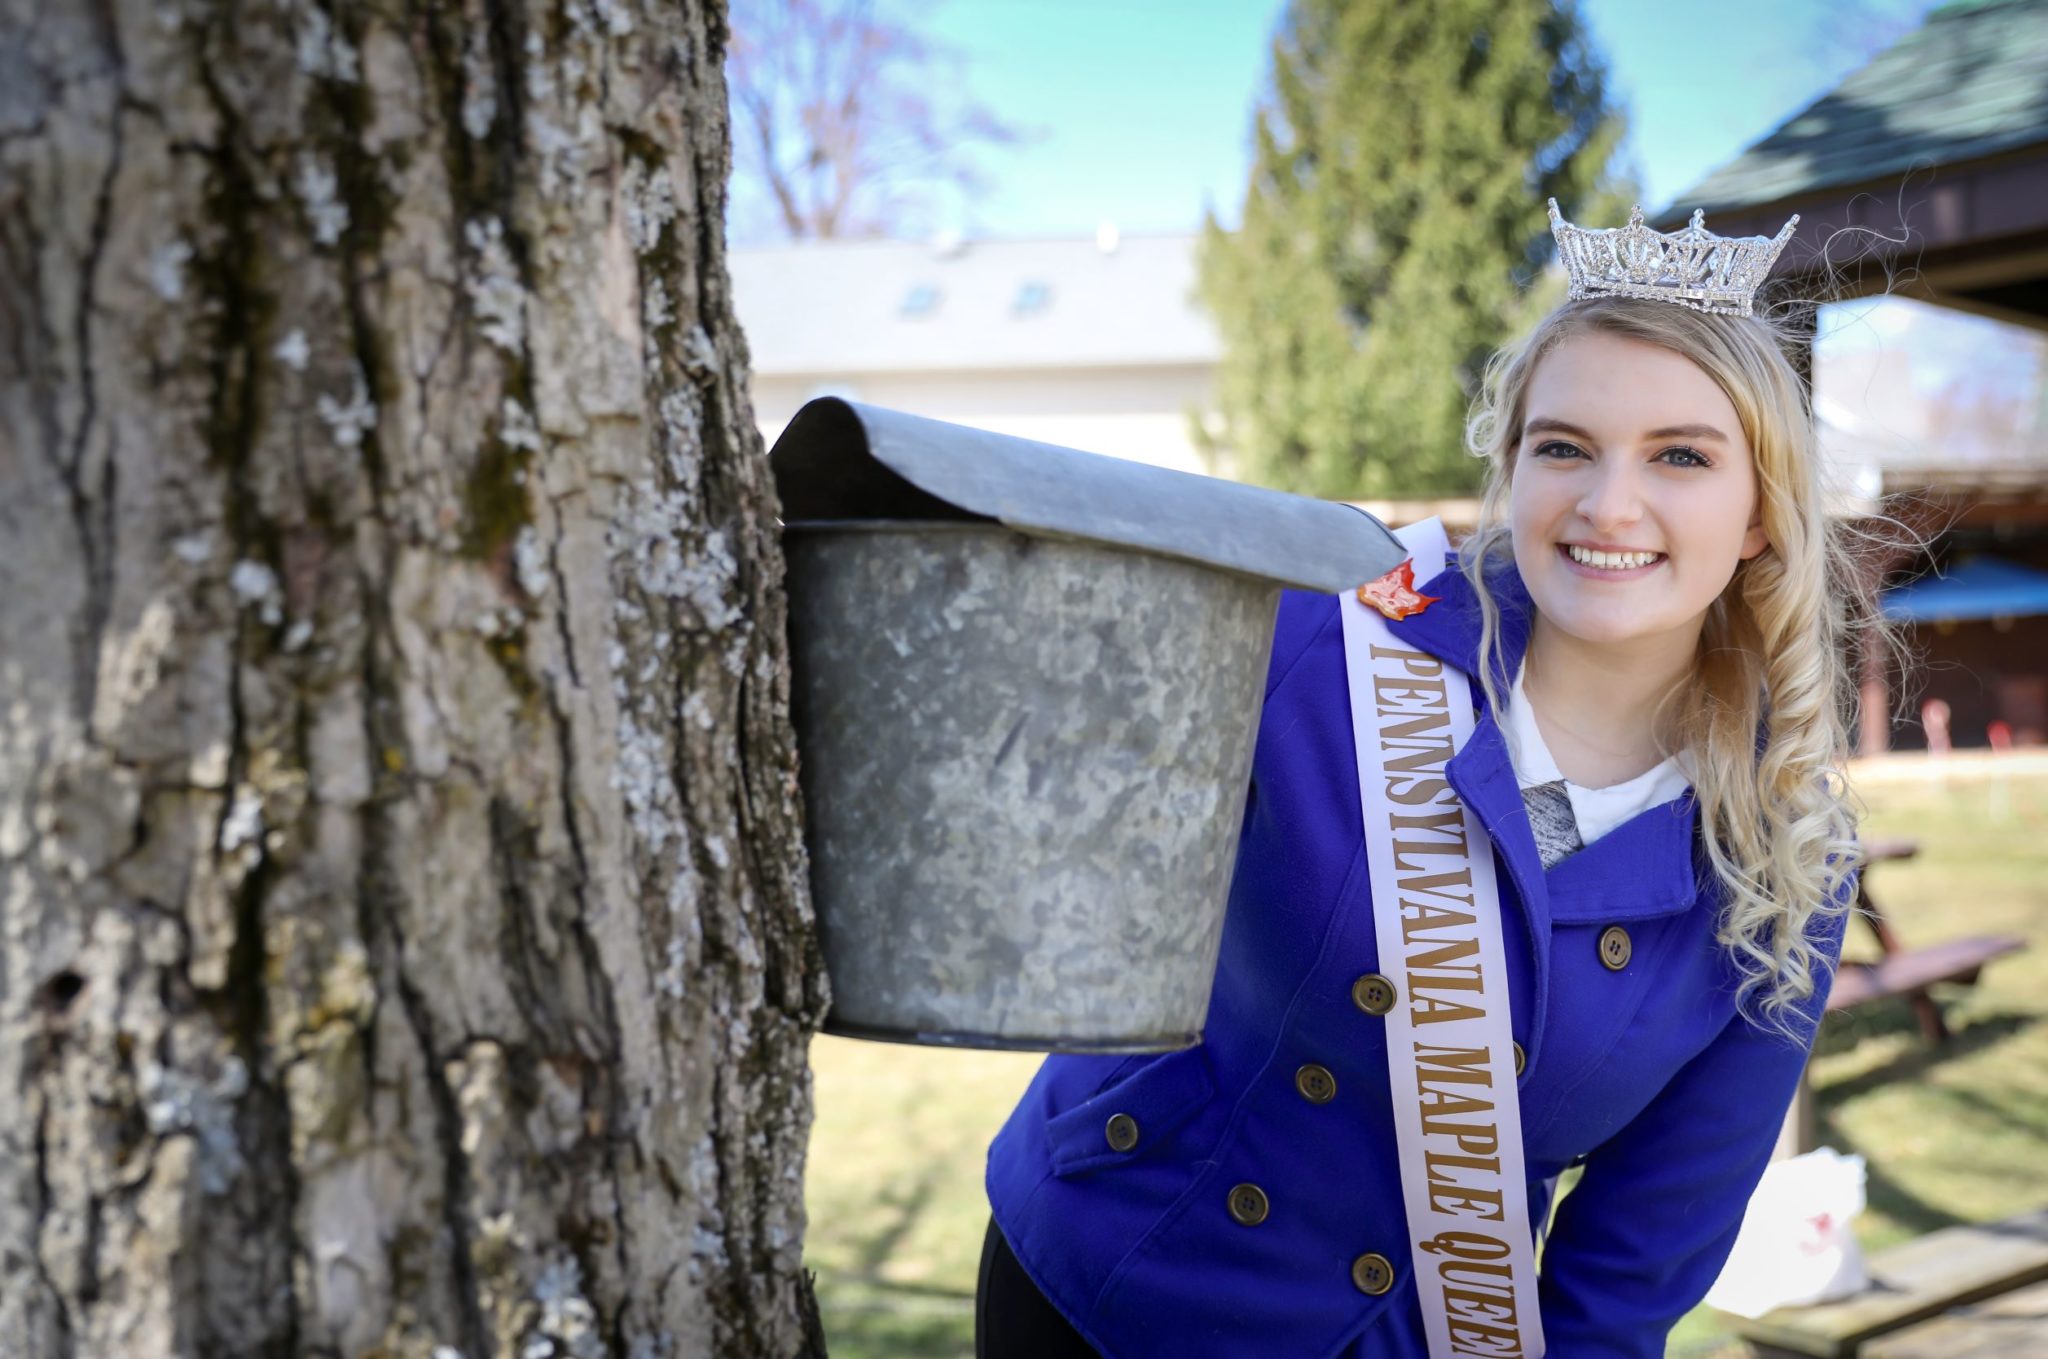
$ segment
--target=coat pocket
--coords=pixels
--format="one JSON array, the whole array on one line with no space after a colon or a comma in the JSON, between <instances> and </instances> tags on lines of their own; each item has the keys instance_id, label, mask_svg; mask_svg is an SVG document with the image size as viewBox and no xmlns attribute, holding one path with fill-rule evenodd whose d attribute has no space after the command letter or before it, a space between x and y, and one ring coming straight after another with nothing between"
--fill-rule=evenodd
<instances>
[{"instance_id":1,"label":"coat pocket","mask_svg":"<svg viewBox=\"0 0 2048 1359\"><path fill-rule=\"evenodd\" d=\"M1200 1045L1156 1056L1076 1106L1052 1118L1046 1126L1052 1170L1063 1178L1142 1156L1160 1144L1214 1095L1214 1081L1207 1046Z\"/></svg>"}]
</instances>

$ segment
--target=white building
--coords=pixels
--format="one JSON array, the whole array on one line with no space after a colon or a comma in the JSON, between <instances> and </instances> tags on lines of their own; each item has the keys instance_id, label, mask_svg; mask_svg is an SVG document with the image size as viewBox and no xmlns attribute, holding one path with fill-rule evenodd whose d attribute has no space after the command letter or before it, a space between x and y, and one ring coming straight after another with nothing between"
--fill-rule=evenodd
<instances>
[{"instance_id":1,"label":"white building","mask_svg":"<svg viewBox=\"0 0 2048 1359\"><path fill-rule=\"evenodd\" d=\"M824 241L736 248L729 255L737 312L751 351L754 413L770 445L805 401L829 394L1037 440L1189 471L1211 472L1196 448L1189 422L1210 417L1220 338L1195 298L1194 234L1121 236L1107 225L1095 237L944 242Z\"/></svg>"}]
</instances>

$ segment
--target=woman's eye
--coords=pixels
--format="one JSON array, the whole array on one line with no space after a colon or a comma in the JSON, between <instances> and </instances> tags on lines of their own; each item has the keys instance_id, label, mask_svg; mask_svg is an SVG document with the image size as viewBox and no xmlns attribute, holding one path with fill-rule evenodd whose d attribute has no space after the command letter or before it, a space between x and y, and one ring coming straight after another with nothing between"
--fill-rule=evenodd
<instances>
[{"instance_id":1,"label":"woman's eye","mask_svg":"<svg viewBox=\"0 0 2048 1359\"><path fill-rule=\"evenodd\" d=\"M1710 460L1696 450L1680 446L1664 450L1659 456L1675 466L1686 467L1708 467L1712 465Z\"/></svg>"},{"instance_id":2,"label":"woman's eye","mask_svg":"<svg viewBox=\"0 0 2048 1359\"><path fill-rule=\"evenodd\" d=\"M1541 458L1556 458L1562 460L1582 456L1581 451L1574 445L1560 441L1550 441L1537 446L1534 451L1534 455Z\"/></svg>"}]
</instances>

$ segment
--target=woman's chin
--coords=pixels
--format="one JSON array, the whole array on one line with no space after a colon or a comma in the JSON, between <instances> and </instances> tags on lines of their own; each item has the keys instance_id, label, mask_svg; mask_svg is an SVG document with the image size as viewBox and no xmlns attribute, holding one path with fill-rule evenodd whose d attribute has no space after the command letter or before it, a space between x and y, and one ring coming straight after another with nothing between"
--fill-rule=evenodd
<instances>
[{"instance_id":1,"label":"woman's chin","mask_svg":"<svg viewBox=\"0 0 2048 1359\"><path fill-rule=\"evenodd\" d=\"M1627 646L1661 634L1668 629L1639 611L1565 609L1549 612L1542 611L1539 603L1538 609L1554 627L1580 644L1592 646Z\"/></svg>"}]
</instances>

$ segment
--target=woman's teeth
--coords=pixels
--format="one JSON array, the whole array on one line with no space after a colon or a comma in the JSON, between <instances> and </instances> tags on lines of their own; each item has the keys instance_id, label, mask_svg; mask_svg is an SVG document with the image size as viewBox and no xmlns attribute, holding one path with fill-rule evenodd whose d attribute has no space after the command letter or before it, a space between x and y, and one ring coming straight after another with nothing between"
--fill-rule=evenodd
<instances>
[{"instance_id":1,"label":"woman's teeth","mask_svg":"<svg viewBox=\"0 0 2048 1359\"><path fill-rule=\"evenodd\" d=\"M1585 565L1606 569L1627 569L1649 565L1661 559L1664 554L1651 552L1609 552L1597 551L1574 545L1567 545L1567 550L1573 560Z\"/></svg>"}]
</instances>

